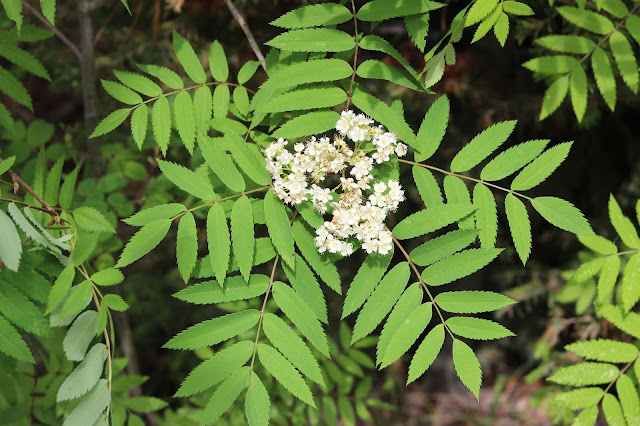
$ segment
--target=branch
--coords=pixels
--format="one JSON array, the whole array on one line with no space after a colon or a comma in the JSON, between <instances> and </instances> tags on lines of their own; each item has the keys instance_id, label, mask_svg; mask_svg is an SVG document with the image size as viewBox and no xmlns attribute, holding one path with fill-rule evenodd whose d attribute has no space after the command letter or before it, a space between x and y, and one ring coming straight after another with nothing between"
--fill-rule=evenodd
<instances>
[{"instance_id":1,"label":"branch","mask_svg":"<svg viewBox=\"0 0 640 426\"><path fill-rule=\"evenodd\" d=\"M265 59L262 53L245 20L240 13L231 0L225 0L225 2L234 17L242 29L246 36L253 51L260 62L265 72L267 72L266 64Z\"/></svg>"},{"instance_id":2,"label":"branch","mask_svg":"<svg viewBox=\"0 0 640 426\"><path fill-rule=\"evenodd\" d=\"M59 30L54 26L41 14L32 6L25 0L22 0L22 4L47 27L56 34L59 39L69 47L79 60L81 59L81 53L77 46L72 42Z\"/></svg>"},{"instance_id":3,"label":"branch","mask_svg":"<svg viewBox=\"0 0 640 426\"><path fill-rule=\"evenodd\" d=\"M26 190L42 205L44 210L54 218L60 216L55 209L47 204L35 191L14 172L9 168L9 173L11 174L12 178L15 182L21 186ZM0 163L3 161L0 157Z\"/></svg>"}]
</instances>

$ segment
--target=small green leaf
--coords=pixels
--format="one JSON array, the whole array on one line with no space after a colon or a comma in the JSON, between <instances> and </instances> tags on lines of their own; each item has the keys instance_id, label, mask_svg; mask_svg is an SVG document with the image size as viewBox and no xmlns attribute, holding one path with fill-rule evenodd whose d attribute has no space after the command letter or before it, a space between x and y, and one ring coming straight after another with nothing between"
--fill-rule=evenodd
<instances>
[{"instance_id":1,"label":"small green leaf","mask_svg":"<svg viewBox=\"0 0 640 426\"><path fill-rule=\"evenodd\" d=\"M516 1L504 1L502 4L503 11L509 14L520 16L529 16L534 14L534 12L529 5Z\"/></svg>"},{"instance_id":2,"label":"small green leaf","mask_svg":"<svg viewBox=\"0 0 640 426\"><path fill-rule=\"evenodd\" d=\"M476 240L478 234L478 230L456 230L430 240L413 250L410 254L411 259L418 265L423 266L427 266L447 257L467 247Z\"/></svg>"},{"instance_id":3,"label":"small green leaf","mask_svg":"<svg viewBox=\"0 0 640 426\"><path fill-rule=\"evenodd\" d=\"M155 83L147 77L139 74L127 71L114 70L115 76L126 86L148 97L157 97L163 95L162 89ZM141 98L140 101L134 103L126 102L124 103L136 104L142 102ZM133 100L133 97L129 97Z\"/></svg>"},{"instance_id":4,"label":"small green leaf","mask_svg":"<svg viewBox=\"0 0 640 426\"><path fill-rule=\"evenodd\" d=\"M129 305L124 301L121 296L114 294L108 294L103 297L102 302L104 304L109 308L115 311L123 312L129 309Z\"/></svg>"},{"instance_id":5,"label":"small green leaf","mask_svg":"<svg viewBox=\"0 0 640 426\"><path fill-rule=\"evenodd\" d=\"M172 223L171 219L164 219L152 222L140 229L130 240L126 245L116 265L117 268L121 268L130 264L141 258L155 248L165 237Z\"/></svg>"},{"instance_id":6,"label":"small green leaf","mask_svg":"<svg viewBox=\"0 0 640 426\"><path fill-rule=\"evenodd\" d=\"M201 178L194 172L178 164L159 159L158 164L161 171L170 181L181 189L198 198L207 201L215 198L215 194L210 182Z\"/></svg>"},{"instance_id":7,"label":"small green leaf","mask_svg":"<svg viewBox=\"0 0 640 426\"><path fill-rule=\"evenodd\" d=\"M326 302L321 287L312 271L302 257L296 254L291 264L296 266L294 270L286 264L282 265L285 273L292 287L308 304L314 313L316 318L322 322L326 323L328 322Z\"/></svg>"},{"instance_id":8,"label":"small green leaf","mask_svg":"<svg viewBox=\"0 0 640 426\"><path fill-rule=\"evenodd\" d=\"M198 323L179 333L162 347L182 350L197 349L214 345L234 337L241 333L254 327L257 323L261 313L253 308L248 310L232 313Z\"/></svg>"},{"instance_id":9,"label":"small green leaf","mask_svg":"<svg viewBox=\"0 0 640 426\"><path fill-rule=\"evenodd\" d=\"M277 19L271 22L270 24L278 27L292 29L299 28L336 25L347 21L353 18L351 11L341 4L324 3L304 6L293 10L281 16Z\"/></svg>"},{"instance_id":10,"label":"small green leaf","mask_svg":"<svg viewBox=\"0 0 640 426\"><path fill-rule=\"evenodd\" d=\"M423 13L438 9L446 5L439 3L427 0L411 1L413 0L404 0L392 2L385 0L374 0L367 3L360 8L357 13L357 19L364 21L380 21L392 18Z\"/></svg>"},{"instance_id":11,"label":"small green leaf","mask_svg":"<svg viewBox=\"0 0 640 426\"><path fill-rule=\"evenodd\" d=\"M629 260L625 268L621 284L621 288L622 304L625 311L629 312L640 299L640 287L638 284L640 281L640 253L635 253Z\"/></svg>"},{"instance_id":12,"label":"small green leaf","mask_svg":"<svg viewBox=\"0 0 640 426\"><path fill-rule=\"evenodd\" d=\"M155 102L152 111L152 128L155 139L161 149L164 156L166 156L171 134L171 115L169 103L166 97L162 97Z\"/></svg>"},{"instance_id":13,"label":"small green leaf","mask_svg":"<svg viewBox=\"0 0 640 426\"><path fill-rule=\"evenodd\" d=\"M526 165L540 154L548 144L549 140L533 140L513 146L501 153L489 162L481 171L481 179L485 181L495 181L500 180L514 173Z\"/></svg>"},{"instance_id":14,"label":"small green leaf","mask_svg":"<svg viewBox=\"0 0 640 426\"><path fill-rule=\"evenodd\" d=\"M85 426L89 424L93 425L107 408L111 401L111 393L108 385L108 381L104 379L100 379L93 389L86 395L74 409L64 422L63 426Z\"/></svg>"},{"instance_id":15,"label":"small green leaf","mask_svg":"<svg viewBox=\"0 0 640 426\"><path fill-rule=\"evenodd\" d=\"M333 290L341 295L341 280L335 264L327 255L322 255L318 252L314 242L315 232L307 226L302 221L298 220L294 222L292 229L295 242L303 256L309 264L323 281Z\"/></svg>"},{"instance_id":16,"label":"small green leaf","mask_svg":"<svg viewBox=\"0 0 640 426\"><path fill-rule=\"evenodd\" d=\"M605 339L595 339L572 343L566 346L565 350L570 351L584 358L605 362L616 363L628 363L633 361L638 355L638 350L633 344Z\"/></svg>"},{"instance_id":17,"label":"small green leaf","mask_svg":"<svg viewBox=\"0 0 640 426\"><path fill-rule=\"evenodd\" d=\"M345 32L334 29L324 28L307 29L292 30L279 35L265 44L272 47L285 51L304 52L340 52L349 50L355 47L355 43L353 37Z\"/></svg>"},{"instance_id":18,"label":"small green leaf","mask_svg":"<svg viewBox=\"0 0 640 426\"><path fill-rule=\"evenodd\" d=\"M186 211L186 207L182 204L176 203L171 203L169 204L163 204L151 207L140 211L127 219L123 219L123 222L133 226L144 226L149 224L152 222L163 219L169 219L180 214L181 213Z\"/></svg>"},{"instance_id":19,"label":"small green leaf","mask_svg":"<svg viewBox=\"0 0 640 426\"><path fill-rule=\"evenodd\" d=\"M298 89L282 94L273 98L263 106L262 111L270 113L294 111L295 110L305 110L332 107L341 103L347 100L347 95L343 89L332 86L330 87L325 87Z\"/></svg>"},{"instance_id":20,"label":"small green leaf","mask_svg":"<svg viewBox=\"0 0 640 426\"><path fill-rule=\"evenodd\" d=\"M476 227L479 231L479 238L482 248L493 248L496 242L498 229L497 212L497 208L494 196L489 188L481 183L477 183L474 188L473 195L473 206L475 210Z\"/></svg>"},{"instance_id":21,"label":"small green leaf","mask_svg":"<svg viewBox=\"0 0 640 426\"><path fill-rule=\"evenodd\" d=\"M595 43L590 39L582 36L572 35L550 35L548 36L542 37L535 40L535 43L545 48L565 53L586 54L590 53L595 47Z\"/></svg>"},{"instance_id":22,"label":"small green leaf","mask_svg":"<svg viewBox=\"0 0 640 426\"><path fill-rule=\"evenodd\" d=\"M176 95L173 105L174 119L175 126L184 145L186 147L190 154L193 154L194 141L196 136L196 125L195 118L191 96L188 92L184 91Z\"/></svg>"},{"instance_id":23,"label":"small green leaf","mask_svg":"<svg viewBox=\"0 0 640 426\"><path fill-rule=\"evenodd\" d=\"M244 63L238 72L237 76L237 80L240 85L244 84L252 78L256 71L260 66L260 61L249 61Z\"/></svg>"},{"instance_id":24,"label":"small green leaf","mask_svg":"<svg viewBox=\"0 0 640 426\"><path fill-rule=\"evenodd\" d=\"M567 94L569 89L569 76L565 75L556 79L549 87L544 94L540 116L540 120L543 120L554 112L561 105Z\"/></svg>"},{"instance_id":25,"label":"small green leaf","mask_svg":"<svg viewBox=\"0 0 640 426\"><path fill-rule=\"evenodd\" d=\"M342 319L354 312L364 304L380 281L385 273L391 261L392 255L383 256L376 253L372 253L367 256L350 285L344 303L341 319Z\"/></svg>"},{"instance_id":26,"label":"small green leaf","mask_svg":"<svg viewBox=\"0 0 640 426\"><path fill-rule=\"evenodd\" d=\"M581 212L577 208L567 201L556 197L536 197L531 201L533 206L548 222L557 227L576 234L592 234L593 232L590 225Z\"/></svg>"},{"instance_id":27,"label":"small green leaf","mask_svg":"<svg viewBox=\"0 0 640 426\"><path fill-rule=\"evenodd\" d=\"M624 215L619 205L613 195L610 195L608 205L609 215L611 222L623 243L631 248L640 249L640 237L639 237L635 227L629 218Z\"/></svg>"},{"instance_id":28,"label":"small green leaf","mask_svg":"<svg viewBox=\"0 0 640 426\"><path fill-rule=\"evenodd\" d=\"M546 75L563 74L570 72L578 65L578 61L574 57L566 55L558 55L544 56L534 58L522 64L522 66L535 73L538 73Z\"/></svg>"},{"instance_id":29,"label":"small green leaf","mask_svg":"<svg viewBox=\"0 0 640 426\"><path fill-rule=\"evenodd\" d=\"M103 372L108 353L106 346L101 343L96 343L88 352L82 361L64 381L58 390L56 398L57 402L73 399L83 395L91 390L98 382Z\"/></svg>"},{"instance_id":30,"label":"small green leaf","mask_svg":"<svg viewBox=\"0 0 640 426\"><path fill-rule=\"evenodd\" d=\"M32 363L36 363L28 346L19 333L4 317L0 315L0 352L18 360Z\"/></svg>"},{"instance_id":31,"label":"small green leaf","mask_svg":"<svg viewBox=\"0 0 640 426\"><path fill-rule=\"evenodd\" d=\"M248 144L238 135L230 131L225 131L225 141L230 152L235 161L251 180L260 185L267 185L271 184L271 176L266 169L266 162L257 158L249 148Z\"/></svg>"},{"instance_id":32,"label":"small green leaf","mask_svg":"<svg viewBox=\"0 0 640 426\"><path fill-rule=\"evenodd\" d=\"M482 379L482 373L480 364L474 352L468 345L461 341L454 338L453 343L453 359L456 372L462 382L475 396L479 401L479 391Z\"/></svg>"},{"instance_id":33,"label":"small green leaf","mask_svg":"<svg viewBox=\"0 0 640 426\"><path fill-rule=\"evenodd\" d=\"M214 90L212 101L213 103L213 118L223 118L227 116L229 110L230 94L229 86L225 85L218 85Z\"/></svg>"},{"instance_id":34,"label":"small green leaf","mask_svg":"<svg viewBox=\"0 0 640 426\"><path fill-rule=\"evenodd\" d=\"M156 65L148 64L136 64L137 67L144 72L153 76L160 80L164 84L170 88L176 90L184 89L184 85L179 75L172 70L165 67Z\"/></svg>"},{"instance_id":35,"label":"small green leaf","mask_svg":"<svg viewBox=\"0 0 640 426\"><path fill-rule=\"evenodd\" d=\"M628 424L637 424L640 419L640 401L636 387L632 379L627 375L624 374L620 376L616 382L616 389L618 397L622 406L625 418Z\"/></svg>"},{"instance_id":36,"label":"small green leaf","mask_svg":"<svg viewBox=\"0 0 640 426\"><path fill-rule=\"evenodd\" d=\"M49 293L47 307L45 314L48 314L56 308L60 304L71 288L75 274L75 268L73 264L70 264L63 269L56 279Z\"/></svg>"},{"instance_id":37,"label":"small green leaf","mask_svg":"<svg viewBox=\"0 0 640 426\"><path fill-rule=\"evenodd\" d=\"M432 303L428 302L421 305L412 312L400 326L394 334L389 343L387 350L386 350L381 364L381 368L388 366L399 358L409 349L422 333L430 322L432 315Z\"/></svg>"},{"instance_id":38,"label":"small green leaf","mask_svg":"<svg viewBox=\"0 0 640 426\"><path fill-rule=\"evenodd\" d=\"M547 380L559 384L574 386L583 386L605 384L612 382L616 378L619 373L619 369L612 364L588 362L583 362L574 365L557 369Z\"/></svg>"},{"instance_id":39,"label":"small green leaf","mask_svg":"<svg viewBox=\"0 0 640 426\"><path fill-rule=\"evenodd\" d=\"M502 249L493 248L489 249L469 249L452 255L424 269L421 275L424 282L430 286L436 286L443 285L464 277L473 273L485 266L498 256Z\"/></svg>"},{"instance_id":40,"label":"small green leaf","mask_svg":"<svg viewBox=\"0 0 640 426\"><path fill-rule=\"evenodd\" d=\"M123 405L127 408L133 411L137 412L146 413L160 410L168 405L167 402L162 400L158 398L152 397L140 396L142 397L132 397L127 399L123 401Z\"/></svg>"},{"instance_id":41,"label":"small green leaf","mask_svg":"<svg viewBox=\"0 0 640 426\"><path fill-rule=\"evenodd\" d=\"M427 335L417 349L412 359L409 370L407 384L411 383L424 374L424 373L434 361L441 349L445 338L444 324L437 324Z\"/></svg>"},{"instance_id":42,"label":"small green leaf","mask_svg":"<svg viewBox=\"0 0 640 426\"><path fill-rule=\"evenodd\" d=\"M445 323L453 333L465 338L483 340L489 340L498 339L514 335L513 333L499 324L489 320L471 317L451 317Z\"/></svg>"},{"instance_id":43,"label":"small green leaf","mask_svg":"<svg viewBox=\"0 0 640 426\"><path fill-rule=\"evenodd\" d=\"M281 383L288 391L301 400L314 408L315 405L312 394L304 380L297 371L280 353L270 346L262 343L258 345L258 354L260 361L267 371L271 373L277 381Z\"/></svg>"},{"instance_id":44,"label":"small green leaf","mask_svg":"<svg viewBox=\"0 0 640 426\"><path fill-rule=\"evenodd\" d=\"M394 227L393 232L394 236L399 239L408 239L427 234L433 232L461 219L473 212L475 208L471 205L457 204L446 204L433 206L408 216Z\"/></svg>"},{"instance_id":45,"label":"small green leaf","mask_svg":"<svg viewBox=\"0 0 640 426\"><path fill-rule=\"evenodd\" d=\"M616 102L616 83L612 68L608 57L602 48L597 48L591 56L592 67L597 86L602 96L610 110L614 110Z\"/></svg>"},{"instance_id":46,"label":"small green leaf","mask_svg":"<svg viewBox=\"0 0 640 426\"><path fill-rule=\"evenodd\" d=\"M473 138L466 146L461 149L451 162L451 171L456 172L462 172L470 169L479 163L502 145L513 131L517 121L504 121L491 126Z\"/></svg>"},{"instance_id":47,"label":"small green leaf","mask_svg":"<svg viewBox=\"0 0 640 426\"><path fill-rule=\"evenodd\" d=\"M94 138L106 134L110 132L116 128L126 119L129 114L131 110L130 108L123 108L112 112L100 122L91 134L90 138Z\"/></svg>"},{"instance_id":48,"label":"small green leaf","mask_svg":"<svg viewBox=\"0 0 640 426\"><path fill-rule=\"evenodd\" d=\"M22 251L22 246L19 233L18 232L15 225L11 219L4 211L0 210L0 240L2 240L2 244L0 244L0 259L8 269L17 272L19 267Z\"/></svg>"},{"instance_id":49,"label":"small green leaf","mask_svg":"<svg viewBox=\"0 0 640 426\"><path fill-rule=\"evenodd\" d=\"M105 80L101 80L102 85L105 90L111 96L115 99L123 103L130 105L136 105L144 102L140 95L122 84L116 82Z\"/></svg>"},{"instance_id":50,"label":"small green leaf","mask_svg":"<svg viewBox=\"0 0 640 426\"><path fill-rule=\"evenodd\" d=\"M613 31L614 27L611 21L604 16L590 10L575 8L577 7L570 7L564 6L555 8L566 20L575 25L582 28L597 34L605 35Z\"/></svg>"},{"instance_id":51,"label":"small green leaf","mask_svg":"<svg viewBox=\"0 0 640 426\"><path fill-rule=\"evenodd\" d=\"M437 295L434 301L439 307L445 311L453 313L474 313L495 311L511 305L517 302L510 298L501 294L485 291L454 291L450 292L444 292Z\"/></svg>"},{"instance_id":52,"label":"small green leaf","mask_svg":"<svg viewBox=\"0 0 640 426\"><path fill-rule=\"evenodd\" d=\"M602 410L605 416L607 423L611 425L625 425L625 422L621 406L617 399L612 394L606 393L602 400Z\"/></svg>"},{"instance_id":53,"label":"small green leaf","mask_svg":"<svg viewBox=\"0 0 640 426\"><path fill-rule=\"evenodd\" d=\"M96 209L92 207L79 207L73 211L73 215L77 223L80 227L89 231L115 233L115 230L105 217Z\"/></svg>"},{"instance_id":54,"label":"small green leaf","mask_svg":"<svg viewBox=\"0 0 640 426\"><path fill-rule=\"evenodd\" d=\"M225 53L220 43L216 40L210 45L209 56L209 63L212 76L216 81L220 81L224 82L228 79L229 71L227 60Z\"/></svg>"},{"instance_id":55,"label":"small green leaf","mask_svg":"<svg viewBox=\"0 0 640 426\"><path fill-rule=\"evenodd\" d=\"M422 83L407 72L397 67L380 61L375 59L369 59L360 64L357 69L357 76L367 79L379 79L389 81L402 86L418 91L424 91L425 89Z\"/></svg>"},{"instance_id":56,"label":"small green leaf","mask_svg":"<svg viewBox=\"0 0 640 426\"><path fill-rule=\"evenodd\" d=\"M194 216L191 212L187 212L180 220L178 227L177 238L177 263L180 274L185 282L187 282L196 263L198 246L196 225Z\"/></svg>"},{"instance_id":57,"label":"small green leaf","mask_svg":"<svg viewBox=\"0 0 640 426\"><path fill-rule=\"evenodd\" d=\"M531 226L526 207L517 197L510 193L505 197L505 209L513 241L517 252L524 265L528 259L531 249L532 236L531 235Z\"/></svg>"},{"instance_id":58,"label":"small green leaf","mask_svg":"<svg viewBox=\"0 0 640 426\"><path fill-rule=\"evenodd\" d=\"M269 190L265 196L264 205L265 218L271 241L278 252L288 264L292 264L295 252L293 234L285 208L282 202L274 195L272 190Z\"/></svg>"},{"instance_id":59,"label":"small green leaf","mask_svg":"<svg viewBox=\"0 0 640 426\"><path fill-rule=\"evenodd\" d=\"M267 426L269 423L271 405L268 392L258 376L251 370L248 388L245 399L245 413L249 426Z\"/></svg>"},{"instance_id":60,"label":"small green leaf","mask_svg":"<svg viewBox=\"0 0 640 426\"><path fill-rule=\"evenodd\" d=\"M248 384L251 371L250 367L243 367L237 370L222 382L211 397L204 410L202 416L201 425L215 423L231 406Z\"/></svg>"},{"instance_id":61,"label":"small green leaf","mask_svg":"<svg viewBox=\"0 0 640 426\"><path fill-rule=\"evenodd\" d=\"M207 164L226 186L234 192L243 192L245 189L245 182L243 177L229 157L221 146L223 138L211 138L205 135L199 141L199 146Z\"/></svg>"},{"instance_id":62,"label":"small green leaf","mask_svg":"<svg viewBox=\"0 0 640 426\"><path fill-rule=\"evenodd\" d=\"M423 297L424 291L421 287L420 283L413 283L406 289L393 308L385 323L377 343L376 350L376 365L382 364L385 355L390 348L390 344L399 329L402 325L417 308L421 305ZM344 342L343 347L348 350L350 344L351 334L349 333L348 339ZM402 342L396 343L402 345Z\"/></svg>"},{"instance_id":63,"label":"small green leaf","mask_svg":"<svg viewBox=\"0 0 640 426\"><path fill-rule=\"evenodd\" d=\"M63 340L63 348L68 359L74 361L81 361L84 357L90 344L97 332L97 312L90 310L83 313L76 318Z\"/></svg>"},{"instance_id":64,"label":"small green leaf","mask_svg":"<svg viewBox=\"0 0 640 426\"><path fill-rule=\"evenodd\" d=\"M427 169L422 167L414 166L412 169L413 178L416 186L424 203L427 208L436 205L444 204L441 188L431 172Z\"/></svg>"},{"instance_id":65,"label":"small green leaf","mask_svg":"<svg viewBox=\"0 0 640 426\"><path fill-rule=\"evenodd\" d=\"M247 300L258 296L265 293L268 287L269 279L266 275L251 275L248 285L241 276L234 276L226 278L224 288L216 281L205 281L188 287L174 294L174 297L187 302L197 304L214 304L240 300Z\"/></svg>"},{"instance_id":66,"label":"small green leaf","mask_svg":"<svg viewBox=\"0 0 640 426\"><path fill-rule=\"evenodd\" d=\"M225 214L224 209L219 203L215 203L209 210L207 218L207 235L208 245L212 267L217 280L221 286L223 286L229 265L231 246L230 236Z\"/></svg>"},{"instance_id":67,"label":"small green leaf","mask_svg":"<svg viewBox=\"0 0 640 426\"><path fill-rule=\"evenodd\" d=\"M254 225L252 211L249 199L245 194L234 203L231 215L231 232L233 252L241 273L245 280L248 282L253 262L255 244Z\"/></svg>"},{"instance_id":68,"label":"small green leaf","mask_svg":"<svg viewBox=\"0 0 640 426\"><path fill-rule=\"evenodd\" d=\"M203 84L206 80L206 74L195 52L189 42L174 30L173 35L173 49L180 63L191 80L198 84Z\"/></svg>"},{"instance_id":69,"label":"small green leaf","mask_svg":"<svg viewBox=\"0 0 640 426\"><path fill-rule=\"evenodd\" d=\"M546 151L524 168L514 179L511 185L511 190L521 191L530 189L540 184L554 172L566 158L572 145L572 142L566 142L554 146Z\"/></svg>"},{"instance_id":70,"label":"small green leaf","mask_svg":"<svg viewBox=\"0 0 640 426\"><path fill-rule=\"evenodd\" d=\"M416 153L415 154L415 161L420 162L430 158L438 149L444 137L447 127L449 117L450 107L449 101L446 95L437 99L430 107L423 120L417 135L415 142Z\"/></svg>"},{"instance_id":71,"label":"small green leaf","mask_svg":"<svg viewBox=\"0 0 640 426\"><path fill-rule=\"evenodd\" d=\"M271 135L276 138L292 139L305 136L321 134L333 129L336 123L339 119L340 115L334 111L314 111L298 116L287 121Z\"/></svg>"}]
</instances>

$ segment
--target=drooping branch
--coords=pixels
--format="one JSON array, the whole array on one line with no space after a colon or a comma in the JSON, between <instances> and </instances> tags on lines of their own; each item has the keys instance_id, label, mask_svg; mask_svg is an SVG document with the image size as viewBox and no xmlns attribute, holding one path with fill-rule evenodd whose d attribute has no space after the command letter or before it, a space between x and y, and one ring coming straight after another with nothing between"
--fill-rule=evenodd
<instances>
[{"instance_id":1,"label":"drooping branch","mask_svg":"<svg viewBox=\"0 0 640 426\"><path fill-rule=\"evenodd\" d=\"M254 53L260 62L265 72L267 72L266 64L265 59L255 39L252 34L248 25L243 17L235 6L231 0L225 0L227 6L245 34Z\"/></svg>"},{"instance_id":2,"label":"drooping branch","mask_svg":"<svg viewBox=\"0 0 640 426\"><path fill-rule=\"evenodd\" d=\"M22 4L38 19L58 37L61 41L69 47L69 48L80 61L81 59L81 53L77 46L70 40L58 29L54 26L36 9L32 6L25 0L22 0Z\"/></svg>"}]
</instances>

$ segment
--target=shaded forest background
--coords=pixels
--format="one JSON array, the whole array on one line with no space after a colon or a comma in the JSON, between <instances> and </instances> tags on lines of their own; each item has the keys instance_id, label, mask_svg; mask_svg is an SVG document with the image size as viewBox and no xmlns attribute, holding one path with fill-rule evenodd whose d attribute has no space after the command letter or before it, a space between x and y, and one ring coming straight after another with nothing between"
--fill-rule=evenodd
<instances>
[{"instance_id":1,"label":"shaded forest background","mask_svg":"<svg viewBox=\"0 0 640 426\"><path fill-rule=\"evenodd\" d=\"M567 100L555 114L540 123L538 116L545 87L520 65L541 51L530 42L535 35L562 26L562 21L546 9L546 1L530 2L537 15L517 20L503 49L492 36L471 45L471 30L459 45L456 65L446 68L443 79L433 88L437 95L418 94L391 84L379 83L370 90L389 102L401 98L410 127L417 129L431 103L441 94L448 94L452 107L449 129L441 148L432 159L433 166L444 166L478 132L497 121L519 119L509 145L532 139L551 139L553 144L571 139L576 142L566 163L546 182L530 194L552 194L569 200L584 212L597 233L615 239L607 220L607 199L612 192L625 210L630 210L640 196L640 147L637 97L623 87L615 112L608 111L599 97L591 95L586 117L579 126ZM506 234L499 234L497 247L508 247L499 259L481 272L456 284L456 288L504 292L521 303L501 313L501 322L518 336L496 342L475 343L485 372L479 405L457 380L447 346L433 369L413 385L404 387L406 366L400 362L374 376L377 397L395 407L375 414L381 423L414 424L437 421L446 424L549 424L548 414L535 404L544 396L544 376L566 342L608 333L588 312L577 316L572 305L557 304L555 297L564 284L559 271L575 266L580 245L572 234L560 232L533 215L533 251L527 267L523 268ZM134 69L137 62L175 67L170 36L175 29L189 40L197 51L204 51L212 40L220 40L235 71L255 56L224 0L130 0L132 16L116 1L105 2L92 13L94 35L96 79L112 79L112 69ZM121 352L132 358L129 368L151 378L143 386L143 393L168 400L199 359L192 353L160 349L168 337L196 322L220 314L219 308L192 307L170 296L185 287L175 266L175 239L167 238L158 250L127 269L127 279L121 287L122 295L132 308L125 314L117 314ZM46 65L54 83L27 76L22 79L35 100L33 113L8 101L14 116L30 123L39 118L55 125L49 145L59 144L81 159L87 157L80 66L71 51L55 37L29 46L32 53ZM131 213L163 193L155 159L160 154L149 149L138 152L123 129L91 142L100 145L103 174L95 179L84 179L77 193L86 198L112 193L103 177L121 173L127 178L114 185L132 202ZM306 2L277 0L237 0L236 5L244 16L264 54L265 43L280 32L268 22ZM417 70L423 69L423 56L407 37L401 21L379 25L374 31L391 42ZM427 49L441 38L454 14L467 3L453 0L450 6L432 13ZM76 2L58 2L56 26L73 41L79 40ZM118 107L98 85L98 111L101 118ZM407 188L409 197L398 217L422 208L416 188ZM330 322L337 325L342 298L328 293ZM356 272L344 261L340 270L346 284ZM118 228L118 237L125 242L134 231L122 223ZM266 77L261 69L248 85L257 88ZM16 139L16 134L0 134L0 145ZM180 151L170 149L169 156L180 162ZM55 162L56 150L49 150L50 161ZM93 170L84 168L86 178ZM359 61L368 59L365 51ZM498 220L507 223L503 214Z\"/></svg>"}]
</instances>

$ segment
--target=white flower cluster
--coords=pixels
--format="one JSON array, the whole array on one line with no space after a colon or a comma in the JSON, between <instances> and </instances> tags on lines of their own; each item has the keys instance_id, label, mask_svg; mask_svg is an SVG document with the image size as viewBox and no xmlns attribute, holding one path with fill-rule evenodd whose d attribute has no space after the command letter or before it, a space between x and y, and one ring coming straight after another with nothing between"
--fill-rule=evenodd
<instances>
[{"instance_id":1,"label":"white flower cluster","mask_svg":"<svg viewBox=\"0 0 640 426\"><path fill-rule=\"evenodd\" d=\"M293 146L293 152L287 149L288 141L281 139L269 145L265 151L268 169L272 176L274 193L286 203L294 205L311 200L315 210L324 215L331 206L332 219L316 230L315 243L320 253L327 251L349 256L353 251L354 236L368 253L388 254L392 247L392 237L384 222L388 213L396 210L400 202L404 200L404 192L398 181L375 182L371 173L376 165L390 160L393 155L404 156L407 152L407 146L398 141L395 134L386 131L380 126L375 126L373 120L361 114L356 114L352 111L343 111L335 127L338 132L333 141L326 137L312 137L304 144L299 142ZM337 185L331 189L323 185L332 181ZM347 139L354 143L353 148L348 144ZM339 177L333 180L332 175Z\"/></svg>"}]
</instances>

